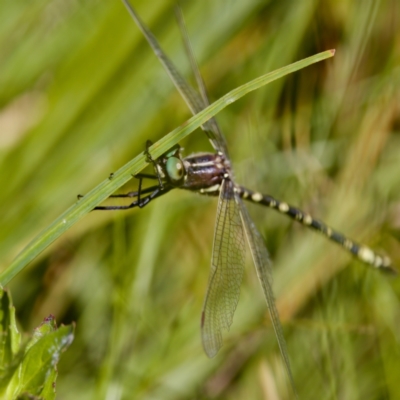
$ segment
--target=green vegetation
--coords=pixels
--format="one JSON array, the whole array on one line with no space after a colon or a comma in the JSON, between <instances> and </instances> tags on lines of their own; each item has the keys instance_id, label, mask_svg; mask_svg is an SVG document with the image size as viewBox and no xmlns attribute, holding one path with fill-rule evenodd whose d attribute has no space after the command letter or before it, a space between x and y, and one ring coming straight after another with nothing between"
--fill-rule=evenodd
<instances>
[{"instance_id":1,"label":"green vegetation","mask_svg":"<svg viewBox=\"0 0 400 400\"><path fill-rule=\"evenodd\" d=\"M51 314L35 329L30 340L21 341L21 335L18 330L15 318L15 309L12 303L11 297L7 291L0 290L0 357L1 361L0 376L0 395L3 400L24 399L44 399L48 400L55 399L56 393L57 366L62 352L73 342L73 325L63 326L58 329L54 318Z\"/></svg>"},{"instance_id":2,"label":"green vegetation","mask_svg":"<svg viewBox=\"0 0 400 400\"><path fill-rule=\"evenodd\" d=\"M312 1L219 1L183 2L183 10L196 56L213 101L254 78L314 54L334 48L337 55L263 87L226 108L217 117L226 136L238 182L296 205L354 238L386 253L400 266L399 234L400 162L400 67L399 18L394 2ZM9 284L22 330L30 331L50 314L66 324L76 321L75 340L58 364L57 393L62 399L135 398L185 399L190 398L275 398L290 398L282 362L256 275L249 259L237 313L221 353L210 361L203 353L200 338L200 314L208 278L217 200L176 190L142 209L125 212L91 212L63 234ZM87 193L143 151L147 138L156 142L191 116L121 2L74 2L38 0L28 5L20 1L0 3L0 203L2 207L0 238L0 268L4 272L23 248L76 201L76 195ZM397 399L400 395L399 301L400 281L380 274L360 263L318 235L262 207L250 206L250 212L266 241L274 263L275 292L299 396L305 399ZM173 1L132 2L177 66L188 75L189 68L174 17ZM180 142L187 153L212 150L204 134L199 130ZM137 182L132 178L121 191L136 190Z\"/></svg>"}]
</instances>

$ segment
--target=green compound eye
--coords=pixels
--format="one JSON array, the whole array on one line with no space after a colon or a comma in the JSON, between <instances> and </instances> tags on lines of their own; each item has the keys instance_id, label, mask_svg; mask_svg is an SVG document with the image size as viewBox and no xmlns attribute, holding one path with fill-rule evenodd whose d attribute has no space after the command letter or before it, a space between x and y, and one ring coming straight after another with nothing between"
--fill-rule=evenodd
<instances>
[{"instance_id":1,"label":"green compound eye","mask_svg":"<svg viewBox=\"0 0 400 400\"><path fill-rule=\"evenodd\" d=\"M184 175L185 170L182 162L179 158L175 157L169 157L167 161L165 165L166 165L166 171L168 175L169 178L173 181L177 181L181 180Z\"/></svg>"}]
</instances>

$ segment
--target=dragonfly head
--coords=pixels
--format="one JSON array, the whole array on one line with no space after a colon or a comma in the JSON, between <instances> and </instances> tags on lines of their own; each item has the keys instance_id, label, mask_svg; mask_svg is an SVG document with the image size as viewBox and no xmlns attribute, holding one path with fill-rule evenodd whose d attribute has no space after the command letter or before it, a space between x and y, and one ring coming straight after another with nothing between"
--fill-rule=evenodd
<instances>
[{"instance_id":1,"label":"dragonfly head","mask_svg":"<svg viewBox=\"0 0 400 400\"><path fill-rule=\"evenodd\" d=\"M158 160L158 165L159 171L163 177L172 184L175 185L182 183L186 174L186 170L180 153L181 149L180 145L176 145L167 152L162 155Z\"/></svg>"}]
</instances>

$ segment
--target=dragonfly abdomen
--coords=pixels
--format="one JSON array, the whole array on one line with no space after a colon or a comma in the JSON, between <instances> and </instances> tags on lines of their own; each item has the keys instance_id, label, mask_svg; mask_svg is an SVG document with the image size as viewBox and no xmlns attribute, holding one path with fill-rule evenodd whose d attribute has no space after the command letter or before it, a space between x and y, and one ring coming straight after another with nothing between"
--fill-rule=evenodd
<instances>
[{"instance_id":1,"label":"dragonfly abdomen","mask_svg":"<svg viewBox=\"0 0 400 400\"><path fill-rule=\"evenodd\" d=\"M241 198L248 201L266 206L286 215L308 227L309 227L321 233L329 239L343 247L363 262L373 266L387 271L394 272L392 267L390 258L386 256L382 256L376 253L368 247L358 243L346 237L346 236L330 227L318 219L315 219L307 213L284 202L282 202L269 195L265 195L258 192L255 192L239 186L236 190Z\"/></svg>"}]
</instances>

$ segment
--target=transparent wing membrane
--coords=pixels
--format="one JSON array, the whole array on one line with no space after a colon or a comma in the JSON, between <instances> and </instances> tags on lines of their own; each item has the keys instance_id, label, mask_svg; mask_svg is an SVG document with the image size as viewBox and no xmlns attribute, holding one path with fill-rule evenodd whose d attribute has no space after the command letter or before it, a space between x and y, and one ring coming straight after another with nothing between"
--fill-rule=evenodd
<instances>
[{"instance_id":1,"label":"transparent wing membrane","mask_svg":"<svg viewBox=\"0 0 400 400\"><path fill-rule=\"evenodd\" d=\"M182 11L180 7L176 7L176 13L184 44L187 55L200 92L203 103L203 107L205 108L210 104L205 84L200 72L189 38L185 22L183 16ZM211 118L203 127L210 139L215 149L223 152L227 156L229 156L228 150L225 138L221 131L215 118Z\"/></svg>"},{"instance_id":2,"label":"transparent wing membrane","mask_svg":"<svg viewBox=\"0 0 400 400\"><path fill-rule=\"evenodd\" d=\"M246 208L241 199L238 196L236 200L239 205L242 220L245 230L247 239L257 274L263 290L264 296L266 300L272 324L274 328L282 357L283 358L286 370L293 388L295 387L293 377L291 372L290 363L280 321L273 294L272 285L272 277L271 264L268 252L261 236L251 219Z\"/></svg>"},{"instance_id":3,"label":"transparent wing membrane","mask_svg":"<svg viewBox=\"0 0 400 400\"><path fill-rule=\"evenodd\" d=\"M170 77L172 81L191 111L194 115L206 108L208 104L200 96L186 81L179 72L174 65L161 48L157 40L152 33L142 21L134 9L127 0L122 0L127 8L130 14L143 34L159 60ZM224 137L222 135L214 118L210 118L202 127L214 148L227 154L227 148ZM197 76L200 76L197 69L195 72ZM191 60L194 60L193 55Z\"/></svg>"},{"instance_id":4,"label":"transparent wing membrane","mask_svg":"<svg viewBox=\"0 0 400 400\"><path fill-rule=\"evenodd\" d=\"M238 205L235 199L232 180L223 181L219 198L213 248L210 277L202 313L201 325L203 346L206 353L209 357L214 357L222 345L222 330L229 330L239 298L245 259L245 239Z\"/></svg>"}]
</instances>

